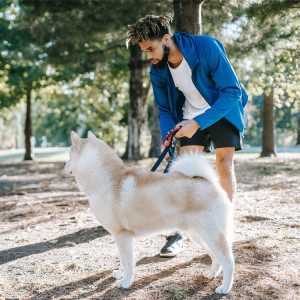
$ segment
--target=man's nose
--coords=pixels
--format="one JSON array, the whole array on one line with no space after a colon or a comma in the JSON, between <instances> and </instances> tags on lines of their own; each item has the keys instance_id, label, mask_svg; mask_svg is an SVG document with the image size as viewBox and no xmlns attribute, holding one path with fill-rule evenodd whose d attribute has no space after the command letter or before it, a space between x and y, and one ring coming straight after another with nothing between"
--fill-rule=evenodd
<instances>
[{"instance_id":1,"label":"man's nose","mask_svg":"<svg viewBox=\"0 0 300 300\"><path fill-rule=\"evenodd\" d=\"M147 53L147 59L152 59L153 57L153 55L149 53Z\"/></svg>"}]
</instances>

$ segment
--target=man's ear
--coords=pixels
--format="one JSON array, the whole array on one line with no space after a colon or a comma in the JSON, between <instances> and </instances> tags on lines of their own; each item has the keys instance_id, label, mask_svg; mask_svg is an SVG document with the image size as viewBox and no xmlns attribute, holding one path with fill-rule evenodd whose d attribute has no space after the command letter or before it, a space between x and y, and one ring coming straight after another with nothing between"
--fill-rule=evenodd
<instances>
[{"instance_id":1,"label":"man's ear","mask_svg":"<svg viewBox=\"0 0 300 300\"><path fill-rule=\"evenodd\" d=\"M72 130L71 135L72 145L76 145L80 140L80 137L73 131Z\"/></svg>"},{"instance_id":2,"label":"man's ear","mask_svg":"<svg viewBox=\"0 0 300 300\"><path fill-rule=\"evenodd\" d=\"M166 45L168 45L170 40L170 35L169 34L165 34L162 39Z\"/></svg>"},{"instance_id":3,"label":"man's ear","mask_svg":"<svg viewBox=\"0 0 300 300\"><path fill-rule=\"evenodd\" d=\"M91 132L93 131L88 131L88 138L94 138L95 140L96 136Z\"/></svg>"}]
</instances>

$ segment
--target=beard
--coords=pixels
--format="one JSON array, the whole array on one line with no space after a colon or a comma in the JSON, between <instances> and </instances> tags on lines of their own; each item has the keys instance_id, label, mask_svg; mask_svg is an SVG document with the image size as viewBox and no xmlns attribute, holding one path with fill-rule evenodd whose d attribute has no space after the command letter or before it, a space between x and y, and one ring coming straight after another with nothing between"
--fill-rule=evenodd
<instances>
[{"instance_id":1,"label":"beard","mask_svg":"<svg viewBox=\"0 0 300 300\"><path fill-rule=\"evenodd\" d=\"M161 70L161 69L165 68L168 62L168 58L170 53L170 47L166 45L163 44L164 52L162 59L156 64L154 64L154 66Z\"/></svg>"}]
</instances>

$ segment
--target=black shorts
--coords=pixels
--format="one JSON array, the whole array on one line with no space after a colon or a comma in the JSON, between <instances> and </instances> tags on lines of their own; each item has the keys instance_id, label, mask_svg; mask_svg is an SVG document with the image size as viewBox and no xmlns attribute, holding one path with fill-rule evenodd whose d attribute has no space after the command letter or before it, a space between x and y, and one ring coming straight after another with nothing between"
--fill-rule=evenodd
<instances>
[{"instance_id":1,"label":"black shorts","mask_svg":"<svg viewBox=\"0 0 300 300\"><path fill-rule=\"evenodd\" d=\"M228 121L223 118L207 128L203 130L199 130L190 138L184 137L180 139L180 147L187 146L204 146L204 151L210 152L213 144L215 149L220 148L234 147L236 151L242 150L242 138L241 134L237 128L232 124Z\"/></svg>"}]
</instances>

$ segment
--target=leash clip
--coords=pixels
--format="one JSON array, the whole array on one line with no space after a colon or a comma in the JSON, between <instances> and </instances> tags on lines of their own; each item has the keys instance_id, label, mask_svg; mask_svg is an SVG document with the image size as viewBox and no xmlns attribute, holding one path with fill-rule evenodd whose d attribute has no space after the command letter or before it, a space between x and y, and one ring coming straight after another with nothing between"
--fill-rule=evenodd
<instances>
[{"instance_id":1,"label":"leash clip","mask_svg":"<svg viewBox=\"0 0 300 300\"><path fill-rule=\"evenodd\" d=\"M180 127L177 128L168 134L164 139L162 143L164 147L169 147L171 144L173 137L174 134L182 128Z\"/></svg>"}]
</instances>

